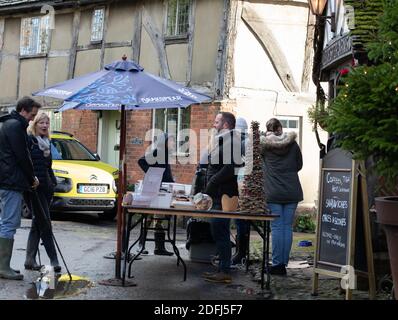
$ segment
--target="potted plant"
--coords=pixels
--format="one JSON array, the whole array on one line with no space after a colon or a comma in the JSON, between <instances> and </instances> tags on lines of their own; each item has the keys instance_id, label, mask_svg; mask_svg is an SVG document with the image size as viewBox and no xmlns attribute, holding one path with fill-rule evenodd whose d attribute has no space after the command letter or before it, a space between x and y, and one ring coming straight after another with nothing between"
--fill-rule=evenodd
<instances>
[{"instance_id":1,"label":"potted plant","mask_svg":"<svg viewBox=\"0 0 398 320\"><path fill-rule=\"evenodd\" d=\"M350 150L355 158L364 160L372 157L375 163L374 167L375 173L385 181L385 185L390 191L392 195L397 188L398 165L398 15L398 0L386 1L383 14L380 20L377 39L367 45L368 53L372 65L356 67L342 78L342 85L336 98L329 107L329 114L326 121L328 131L340 137L338 143L343 149ZM386 235L396 298L398 295L398 196L380 197L376 198L377 221L385 226Z\"/></svg>"}]
</instances>

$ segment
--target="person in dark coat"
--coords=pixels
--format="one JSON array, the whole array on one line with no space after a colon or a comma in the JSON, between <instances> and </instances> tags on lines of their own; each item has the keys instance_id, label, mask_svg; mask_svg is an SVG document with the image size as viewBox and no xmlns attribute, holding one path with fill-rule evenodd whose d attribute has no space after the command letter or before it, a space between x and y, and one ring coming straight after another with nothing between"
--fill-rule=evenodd
<instances>
[{"instance_id":1,"label":"person in dark coat","mask_svg":"<svg viewBox=\"0 0 398 320\"><path fill-rule=\"evenodd\" d=\"M238 148L240 152L241 141L240 136L237 136L234 130L236 122L235 116L231 113L227 112L221 112L216 116L213 127L217 130L217 134L214 140L214 144L209 153L209 158L206 176L207 185L204 193L209 195L213 201L213 205L212 209L227 211L236 211L238 206L238 188L235 162L239 162L242 159L234 159L234 149ZM208 272L203 274L206 281L221 283L230 283L232 279L230 274L231 256L230 225L230 219L220 218L211 218L211 229L213 238L216 244L217 251L219 256L219 266L217 272Z\"/></svg>"},{"instance_id":2,"label":"person in dark coat","mask_svg":"<svg viewBox=\"0 0 398 320\"><path fill-rule=\"evenodd\" d=\"M270 271L273 274L285 275L290 253L293 237L293 233L292 229L295 212L299 202L303 200L303 193L299 178L298 173L302 168L303 163L300 148L296 141L296 133L292 132L287 133L283 133L282 124L278 119L272 118L266 124L267 130L266 135L261 137L261 146L265 169L265 191L268 206L272 213L280 215L280 217L271 222L272 240L272 265Z\"/></svg>"},{"instance_id":3,"label":"person in dark coat","mask_svg":"<svg viewBox=\"0 0 398 320\"><path fill-rule=\"evenodd\" d=\"M40 239L42 239L45 249L55 272L61 272L61 267L59 264L55 245L53 240L50 213L49 209L52 199L55 187L57 183L52 168L51 145L49 134L50 120L47 114L43 112L39 112L34 121L31 122L28 129L30 145L30 151L35 174L39 180L40 184L35 193L31 197L32 207L33 211L32 222L27 242L26 257L24 265L25 269L30 270L40 270L41 266L36 261L36 257Z\"/></svg>"},{"instance_id":4,"label":"person in dark coat","mask_svg":"<svg viewBox=\"0 0 398 320\"><path fill-rule=\"evenodd\" d=\"M23 97L17 103L16 110L6 115L0 116L0 278L15 280L22 280L23 277L18 270L11 269L10 264L14 242L14 236L21 223L21 217L23 198L23 193L37 187L39 182L34 173L33 166L28 148L28 139L26 131L29 121L34 119L41 105L29 97Z\"/></svg>"},{"instance_id":5,"label":"person in dark coat","mask_svg":"<svg viewBox=\"0 0 398 320\"><path fill-rule=\"evenodd\" d=\"M174 181L170 164L170 159L175 148L175 140L174 136L169 136L166 132L158 137L154 149L139 159L138 163L141 169L146 173L150 167L165 168L162 179L162 182L169 183L173 183ZM156 221L155 228L156 229L154 234L155 238L155 246L154 255L165 255L170 256L174 254L166 250L165 245L165 236L166 234L162 224L163 215L155 215L154 220ZM144 239L140 238L140 242L141 248L144 244ZM143 248L142 253L147 254L148 252Z\"/></svg>"},{"instance_id":6,"label":"person in dark coat","mask_svg":"<svg viewBox=\"0 0 398 320\"><path fill-rule=\"evenodd\" d=\"M231 265L242 264L242 259L246 257L247 252L249 244L250 230L250 221L241 219L235 219L236 229L236 249L235 253L232 257ZM248 133L247 135L248 126L246 120L239 116L236 120L236 125L235 129L237 133L241 138L241 145L242 159L245 159L245 152L246 146L248 139ZM244 180L245 167L243 162L242 165L239 169L237 177L239 194L241 194L242 189Z\"/></svg>"}]
</instances>

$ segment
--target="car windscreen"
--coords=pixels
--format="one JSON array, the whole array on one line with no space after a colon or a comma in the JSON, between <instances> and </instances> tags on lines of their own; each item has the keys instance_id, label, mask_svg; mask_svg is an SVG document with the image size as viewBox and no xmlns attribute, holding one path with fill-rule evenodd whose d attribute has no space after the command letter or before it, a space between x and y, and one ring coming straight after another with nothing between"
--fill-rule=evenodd
<instances>
[{"instance_id":1,"label":"car windscreen","mask_svg":"<svg viewBox=\"0 0 398 320\"><path fill-rule=\"evenodd\" d=\"M82 160L95 161L97 160L93 154L89 150L76 140L68 139L51 139L51 151L53 160Z\"/></svg>"}]
</instances>

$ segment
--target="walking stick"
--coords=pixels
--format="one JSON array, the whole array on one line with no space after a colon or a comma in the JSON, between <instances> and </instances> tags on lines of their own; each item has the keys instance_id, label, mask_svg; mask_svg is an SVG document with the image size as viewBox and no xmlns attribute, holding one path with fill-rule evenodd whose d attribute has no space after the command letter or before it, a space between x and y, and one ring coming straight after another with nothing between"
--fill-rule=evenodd
<instances>
[{"instance_id":1,"label":"walking stick","mask_svg":"<svg viewBox=\"0 0 398 320\"><path fill-rule=\"evenodd\" d=\"M52 229L50 219L44 212L44 210L42 206L42 204L36 190L33 190L33 196L30 200L35 201L36 205L37 206L32 206L39 209L39 212L35 212L36 216L39 213L46 223L49 228L50 232L55 244L58 251L60 255L69 277L70 281L72 281L72 276L67 265L59 246ZM39 230L38 228L39 232L40 234L40 228Z\"/></svg>"}]
</instances>

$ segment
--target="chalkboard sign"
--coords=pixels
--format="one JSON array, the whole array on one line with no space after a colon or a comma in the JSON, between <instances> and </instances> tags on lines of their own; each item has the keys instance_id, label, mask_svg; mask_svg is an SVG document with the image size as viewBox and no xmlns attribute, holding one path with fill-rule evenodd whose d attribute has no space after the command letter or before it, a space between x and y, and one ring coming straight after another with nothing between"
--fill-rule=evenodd
<instances>
[{"instance_id":1,"label":"chalkboard sign","mask_svg":"<svg viewBox=\"0 0 398 320\"><path fill-rule=\"evenodd\" d=\"M322 267L332 271L340 272L341 267L348 264L349 236L352 219L351 217L353 202L353 185L357 182L353 178L353 162L350 154L339 149L334 149L325 156L322 162L320 178L320 189L318 217L317 242L317 264L322 264Z\"/></svg>"},{"instance_id":2,"label":"chalkboard sign","mask_svg":"<svg viewBox=\"0 0 398 320\"><path fill-rule=\"evenodd\" d=\"M322 159L320 171L318 216L317 231L317 241L314 264L314 271L313 294L317 291L318 274L322 274L344 278L348 268L355 273L369 277L370 296L374 296L375 288L373 264L373 257L371 243L369 213L367 201L366 180L363 163L352 159L351 154L340 149L333 149ZM351 292L351 288L345 293L348 300Z\"/></svg>"},{"instance_id":3,"label":"chalkboard sign","mask_svg":"<svg viewBox=\"0 0 398 320\"><path fill-rule=\"evenodd\" d=\"M320 215L320 226L319 235L320 239L319 244L319 263L325 262L330 265L342 266L347 264L348 233L348 229L350 221L350 210L351 182L352 184L351 170L340 171L329 169L323 171L323 188Z\"/></svg>"}]
</instances>

